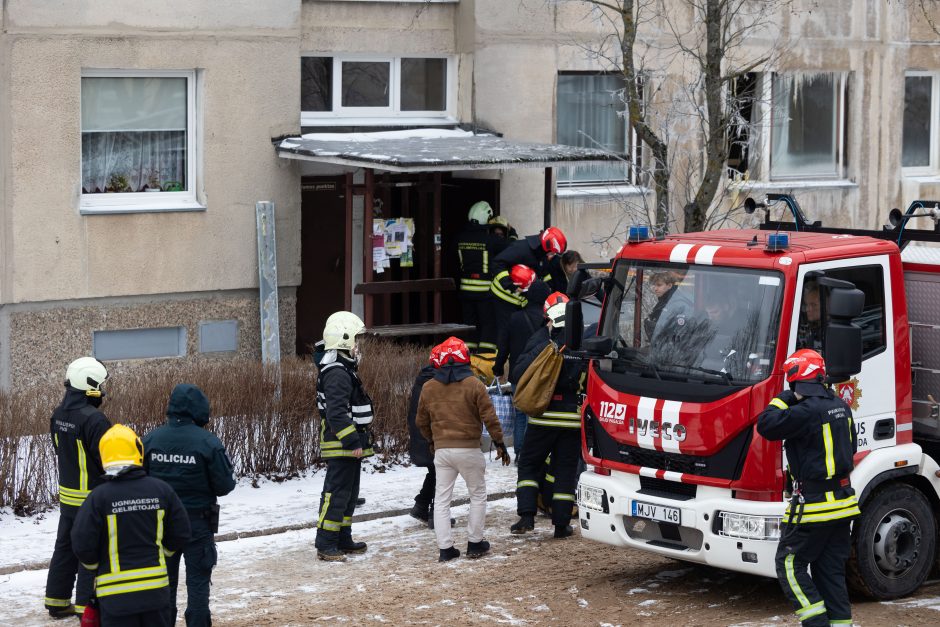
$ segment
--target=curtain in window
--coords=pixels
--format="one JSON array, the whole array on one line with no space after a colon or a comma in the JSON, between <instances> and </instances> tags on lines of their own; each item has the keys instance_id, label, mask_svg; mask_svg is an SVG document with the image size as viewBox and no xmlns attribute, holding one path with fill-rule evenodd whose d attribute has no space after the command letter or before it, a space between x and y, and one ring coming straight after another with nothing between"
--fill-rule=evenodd
<instances>
[{"instance_id":1,"label":"curtain in window","mask_svg":"<svg viewBox=\"0 0 940 627\"><path fill-rule=\"evenodd\" d=\"M149 188L165 191L183 191L187 189L187 78L84 77L82 81L82 193L123 192L137 192Z\"/></svg>"},{"instance_id":2,"label":"curtain in window","mask_svg":"<svg viewBox=\"0 0 940 627\"><path fill-rule=\"evenodd\" d=\"M621 74L599 75L570 75L562 74L558 76L557 140L560 144L608 150L612 152L626 153L626 123L622 113L625 107L622 98L623 80ZM558 169L558 182L570 184L600 182L622 182L628 179L626 164L612 165L593 165Z\"/></svg>"},{"instance_id":3,"label":"curtain in window","mask_svg":"<svg viewBox=\"0 0 940 627\"><path fill-rule=\"evenodd\" d=\"M795 178L800 177L839 177L837 158L839 94L838 89L838 75L828 73L810 74L775 75L773 79L773 104L771 138L771 177Z\"/></svg>"}]
</instances>

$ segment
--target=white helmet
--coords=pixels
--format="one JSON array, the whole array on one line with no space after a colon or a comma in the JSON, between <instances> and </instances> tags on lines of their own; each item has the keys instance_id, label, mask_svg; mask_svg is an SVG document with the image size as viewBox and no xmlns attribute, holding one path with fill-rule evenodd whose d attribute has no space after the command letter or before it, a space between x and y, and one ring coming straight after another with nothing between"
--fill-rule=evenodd
<instances>
[{"instance_id":1,"label":"white helmet","mask_svg":"<svg viewBox=\"0 0 940 627\"><path fill-rule=\"evenodd\" d=\"M487 201L480 201L471 206L468 215L468 221L482 225L486 225L493 216L493 210Z\"/></svg>"},{"instance_id":2,"label":"white helmet","mask_svg":"<svg viewBox=\"0 0 940 627\"><path fill-rule=\"evenodd\" d=\"M326 322L323 333L324 349L329 350L337 349L351 352L355 344L355 337L365 330L365 325L359 317L349 311L340 311L330 315Z\"/></svg>"},{"instance_id":3,"label":"white helmet","mask_svg":"<svg viewBox=\"0 0 940 627\"><path fill-rule=\"evenodd\" d=\"M552 322L553 328L564 328L565 324L565 319L566 307L567 301L563 302L558 302L548 307L545 312L546 317Z\"/></svg>"},{"instance_id":4,"label":"white helmet","mask_svg":"<svg viewBox=\"0 0 940 627\"><path fill-rule=\"evenodd\" d=\"M82 357L75 360L69 364L66 375L67 383L72 387L79 390L84 390L87 396L101 397L101 392L100 387L104 383L108 376L108 372L102 363L92 357Z\"/></svg>"}]
</instances>

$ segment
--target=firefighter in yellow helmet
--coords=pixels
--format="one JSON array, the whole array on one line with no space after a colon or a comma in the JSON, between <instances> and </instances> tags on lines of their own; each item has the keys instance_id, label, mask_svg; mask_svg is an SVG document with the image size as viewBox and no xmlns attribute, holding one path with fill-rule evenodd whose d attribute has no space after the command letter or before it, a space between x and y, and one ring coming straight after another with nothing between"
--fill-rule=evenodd
<instances>
[{"instance_id":1,"label":"firefighter in yellow helmet","mask_svg":"<svg viewBox=\"0 0 940 627\"><path fill-rule=\"evenodd\" d=\"M45 593L45 607L54 618L61 618L81 614L91 595L93 580L91 574L80 568L71 546L71 532L78 510L92 489L100 483L103 470L98 450L99 440L112 425L99 409L104 397L102 387L108 376L105 366L92 357L81 357L70 363L67 369L65 385L66 390L63 400L53 413L50 422L50 431L58 465L60 514L54 551L50 561ZM75 588L75 605L71 601L73 584Z\"/></svg>"},{"instance_id":2,"label":"firefighter in yellow helmet","mask_svg":"<svg viewBox=\"0 0 940 627\"><path fill-rule=\"evenodd\" d=\"M142 467L143 445L132 429L119 424L110 428L99 441L100 455L105 472L104 482L93 490L79 510L71 535L73 549L83 567L95 575L95 593L101 613L101 624L110 627L122 627L126 625L163 627L172 625L170 592L165 558L184 547L190 535L189 519L180 499L167 483L147 475Z\"/></svg>"},{"instance_id":3,"label":"firefighter in yellow helmet","mask_svg":"<svg viewBox=\"0 0 940 627\"><path fill-rule=\"evenodd\" d=\"M319 372L317 380L317 407L321 418L320 433L320 454L327 464L327 471L321 496L315 545L319 559L327 561L345 561L348 553L364 553L367 549L366 543L352 541L351 523L359 491L362 458L373 455L370 426L373 419L372 403L361 382L357 369L360 355L356 337L366 329L360 318L347 310L333 313L327 320L323 332L323 340L316 345L315 359Z\"/></svg>"}]
</instances>

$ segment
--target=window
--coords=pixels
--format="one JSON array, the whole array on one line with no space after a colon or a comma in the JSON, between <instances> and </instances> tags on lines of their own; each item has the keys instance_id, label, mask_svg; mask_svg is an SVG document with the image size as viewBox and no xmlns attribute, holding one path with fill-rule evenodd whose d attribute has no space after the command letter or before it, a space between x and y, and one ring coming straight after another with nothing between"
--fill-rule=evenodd
<instances>
[{"instance_id":1,"label":"window","mask_svg":"<svg viewBox=\"0 0 940 627\"><path fill-rule=\"evenodd\" d=\"M637 143L630 140L631 133L623 113L626 107L623 98L623 76L619 73L606 74L559 74L557 92L557 123L556 136L559 144L607 150L616 153L630 153L630 147ZM616 182L623 183L632 181L631 168L627 163L619 164L592 165L588 167L558 169L558 185L586 185Z\"/></svg>"},{"instance_id":2,"label":"window","mask_svg":"<svg viewBox=\"0 0 940 627\"><path fill-rule=\"evenodd\" d=\"M82 193L81 204L83 212L201 208L195 201L194 72L159 71L129 74L115 71L85 71L81 80Z\"/></svg>"},{"instance_id":3,"label":"window","mask_svg":"<svg viewBox=\"0 0 940 627\"><path fill-rule=\"evenodd\" d=\"M846 80L844 74L830 73L807 74L774 74L772 82L771 154L770 179L821 178L842 178L844 105Z\"/></svg>"},{"instance_id":4,"label":"window","mask_svg":"<svg viewBox=\"0 0 940 627\"><path fill-rule=\"evenodd\" d=\"M199 353L232 352L237 351L238 345L238 320L228 320L224 321L199 322Z\"/></svg>"},{"instance_id":5,"label":"window","mask_svg":"<svg viewBox=\"0 0 940 627\"><path fill-rule=\"evenodd\" d=\"M936 174L940 169L940 160L938 160L938 126L936 122L940 116L940 74L924 72L908 72L905 77L905 98L903 115L902 164L905 174Z\"/></svg>"},{"instance_id":6,"label":"window","mask_svg":"<svg viewBox=\"0 0 940 627\"><path fill-rule=\"evenodd\" d=\"M168 327L120 330L93 331L93 351L96 359L105 360L136 359L168 357L180 357L186 355L186 331L184 327Z\"/></svg>"},{"instance_id":7,"label":"window","mask_svg":"<svg viewBox=\"0 0 940 627\"><path fill-rule=\"evenodd\" d=\"M306 126L336 124L336 118L367 118L374 122L390 117L400 123L402 118L420 119L425 123L436 121L453 123L452 109L455 103L453 92L455 71L453 59L446 57L344 57L309 56L301 58L301 125Z\"/></svg>"}]
</instances>

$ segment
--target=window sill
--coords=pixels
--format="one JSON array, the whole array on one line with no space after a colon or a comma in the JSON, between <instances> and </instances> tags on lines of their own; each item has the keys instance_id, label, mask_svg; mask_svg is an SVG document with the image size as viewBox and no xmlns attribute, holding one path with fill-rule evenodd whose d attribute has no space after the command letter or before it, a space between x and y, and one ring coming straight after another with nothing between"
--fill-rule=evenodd
<instances>
[{"instance_id":1,"label":"window sill","mask_svg":"<svg viewBox=\"0 0 940 627\"><path fill-rule=\"evenodd\" d=\"M184 212L206 211L206 206L192 199L172 199L149 201L145 202L128 199L124 202L103 204L93 203L82 203L79 208L80 215L99 215L143 213Z\"/></svg>"},{"instance_id":2,"label":"window sill","mask_svg":"<svg viewBox=\"0 0 940 627\"><path fill-rule=\"evenodd\" d=\"M324 126L328 127L345 126L452 126L460 123L456 119L448 116L444 117L420 117L390 116L345 116L328 114L328 116L319 116L301 115L301 127L317 127Z\"/></svg>"},{"instance_id":3,"label":"window sill","mask_svg":"<svg viewBox=\"0 0 940 627\"><path fill-rule=\"evenodd\" d=\"M650 190L644 187L626 184L595 185L585 186L570 186L559 184L556 189L556 197L561 198L579 198L600 197L643 196L648 194Z\"/></svg>"},{"instance_id":4,"label":"window sill","mask_svg":"<svg viewBox=\"0 0 940 627\"><path fill-rule=\"evenodd\" d=\"M934 173L935 174L924 173L922 174L902 174L904 180L910 182L925 184L933 184L940 183L940 174Z\"/></svg>"},{"instance_id":5,"label":"window sill","mask_svg":"<svg viewBox=\"0 0 940 627\"><path fill-rule=\"evenodd\" d=\"M744 191L748 191L753 190L757 191L768 190L766 191L801 190L809 190L818 189L822 190L833 189L857 189L858 185L856 182L846 179L809 180L803 179L802 180L782 181L751 181L736 183L733 182L728 185L731 190Z\"/></svg>"}]
</instances>

